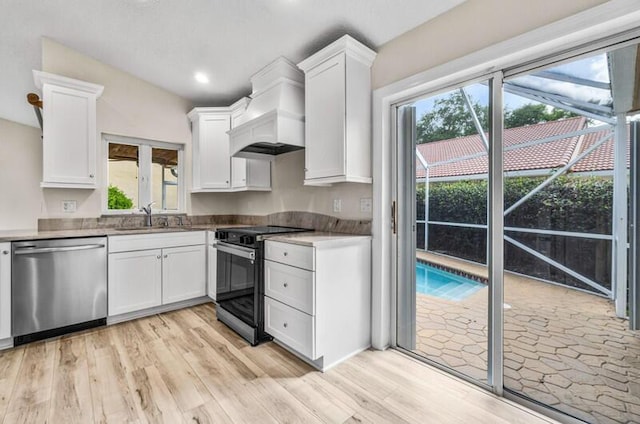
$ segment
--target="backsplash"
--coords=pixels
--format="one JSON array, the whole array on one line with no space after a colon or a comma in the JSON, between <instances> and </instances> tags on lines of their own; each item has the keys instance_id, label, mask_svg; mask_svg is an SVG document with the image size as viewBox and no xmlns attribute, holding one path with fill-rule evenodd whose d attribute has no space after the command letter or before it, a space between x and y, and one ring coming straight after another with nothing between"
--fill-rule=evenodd
<instances>
[{"instance_id":1,"label":"backsplash","mask_svg":"<svg viewBox=\"0 0 640 424\"><path fill-rule=\"evenodd\" d=\"M341 219L336 217L310 212L291 211L276 213L264 216L252 215L199 215L195 216L179 215L164 215L160 214L152 216L152 226L159 227L166 225L174 227L181 225L199 227L207 227L219 225L274 225L298 227L313 229L317 231L341 233L359 235L371 235L371 220L357 220ZM81 230L109 228L144 227L144 215L114 215L95 218L51 218L38 220L38 231Z\"/></svg>"}]
</instances>

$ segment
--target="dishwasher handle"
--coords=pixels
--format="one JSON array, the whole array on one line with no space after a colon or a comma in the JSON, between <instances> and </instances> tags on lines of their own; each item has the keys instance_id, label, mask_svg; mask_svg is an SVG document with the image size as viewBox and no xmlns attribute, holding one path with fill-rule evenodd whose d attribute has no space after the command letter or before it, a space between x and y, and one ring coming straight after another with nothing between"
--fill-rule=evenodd
<instances>
[{"instance_id":1,"label":"dishwasher handle","mask_svg":"<svg viewBox=\"0 0 640 424\"><path fill-rule=\"evenodd\" d=\"M76 251L96 249L105 248L105 244L88 244L84 245L67 246L59 247L49 247L37 248L33 247L21 248L15 248L14 254L18 255L31 254L37 254L48 253L61 252Z\"/></svg>"}]
</instances>

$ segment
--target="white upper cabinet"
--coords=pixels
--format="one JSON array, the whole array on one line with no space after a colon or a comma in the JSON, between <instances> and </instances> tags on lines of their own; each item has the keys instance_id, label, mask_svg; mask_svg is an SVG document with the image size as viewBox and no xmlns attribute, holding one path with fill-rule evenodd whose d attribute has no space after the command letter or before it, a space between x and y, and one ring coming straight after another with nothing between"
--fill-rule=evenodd
<instances>
[{"instance_id":1,"label":"white upper cabinet","mask_svg":"<svg viewBox=\"0 0 640 424\"><path fill-rule=\"evenodd\" d=\"M231 162L227 132L230 128L231 119L229 108L195 108L189 113L189 117L192 121L193 147L193 191L216 191L230 188Z\"/></svg>"},{"instance_id":2,"label":"white upper cabinet","mask_svg":"<svg viewBox=\"0 0 640 424\"><path fill-rule=\"evenodd\" d=\"M47 188L79 188L96 189L96 148L97 144L96 121L96 100L102 94L103 86L34 70L33 72L36 85L43 92L43 179L41 186Z\"/></svg>"},{"instance_id":3,"label":"white upper cabinet","mask_svg":"<svg viewBox=\"0 0 640 424\"><path fill-rule=\"evenodd\" d=\"M376 53L347 35L346 35L297 65L305 72L305 112L306 116L305 141L305 185L323 185L341 182L350 182L371 183L371 94L370 71Z\"/></svg>"},{"instance_id":4,"label":"white upper cabinet","mask_svg":"<svg viewBox=\"0 0 640 424\"><path fill-rule=\"evenodd\" d=\"M243 98L229 107L194 108L188 115L192 123L193 145L193 187L192 192L219 192L257 190L271 190L271 165L267 162L231 157L229 147L229 137L226 133L243 122L243 114L250 99Z\"/></svg>"}]
</instances>

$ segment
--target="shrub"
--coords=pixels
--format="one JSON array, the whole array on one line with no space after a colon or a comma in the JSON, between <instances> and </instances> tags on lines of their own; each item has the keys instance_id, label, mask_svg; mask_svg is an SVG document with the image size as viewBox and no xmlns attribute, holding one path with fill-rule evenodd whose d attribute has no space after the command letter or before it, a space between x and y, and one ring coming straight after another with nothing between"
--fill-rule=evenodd
<instances>
[{"instance_id":1,"label":"shrub","mask_svg":"<svg viewBox=\"0 0 640 424\"><path fill-rule=\"evenodd\" d=\"M531 228L603 234L611 234L612 226L613 182L611 178L564 176L555 180L505 217L505 227ZM611 242L606 240L595 240L553 235L527 234L506 231L507 235L610 288L611 272ZM487 223L487 180L468 180L452 182L431 183L429 187L429 220L483 225ZM428 233L428 249L486 264L486 230L430 225ZM505 248L505 267L510 270L588 289L589 287L507 242ZM543 177L519 177L505 179L504 196L505 210L544 181ZM425 189L423 184L417 188L419 219L424 219L424 207ZM424 232L420 231L418 245L424 247Z\"/></svg>"},{"instance_id":2,"label":"shrub","mask_svg":"<svg viewBox=\"0 0 640 424\"><path fill-rule=\"evenodd\" d=\"M108 191L108 209L117 209L115 210L131 209L133 206L133 202L122 190L115 186L109 184Z\"/></svg>"}]
</instances>

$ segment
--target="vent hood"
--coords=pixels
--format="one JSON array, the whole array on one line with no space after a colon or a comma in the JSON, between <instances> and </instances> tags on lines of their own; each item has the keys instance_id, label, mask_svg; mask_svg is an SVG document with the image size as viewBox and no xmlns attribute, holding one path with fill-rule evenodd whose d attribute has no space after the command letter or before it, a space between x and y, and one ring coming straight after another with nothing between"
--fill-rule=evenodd
<instances>
[{"instance_id":1,"label":"vent hood","mask_svg":"<svg viewBox=\"0 0 640 424\"><path fill-rule=\"evenodd\" d=\"M276 155L304 148L304 74L291 62L282 56L268 65L251 78L252 88L251 100L248 107L240 119L240 124L228 132L230 143L230 151L232 156L252 159L273 160Z\"/></svg>"}]
</instances>

